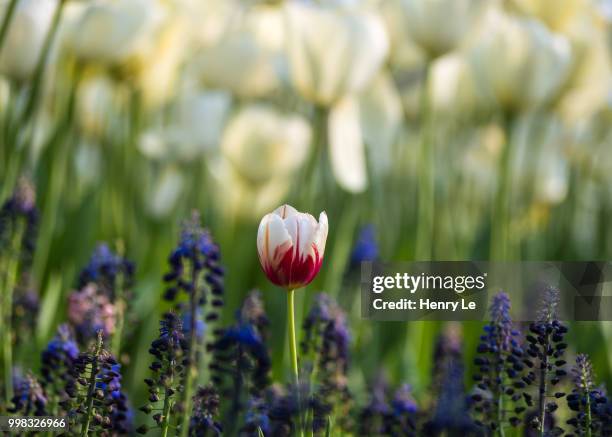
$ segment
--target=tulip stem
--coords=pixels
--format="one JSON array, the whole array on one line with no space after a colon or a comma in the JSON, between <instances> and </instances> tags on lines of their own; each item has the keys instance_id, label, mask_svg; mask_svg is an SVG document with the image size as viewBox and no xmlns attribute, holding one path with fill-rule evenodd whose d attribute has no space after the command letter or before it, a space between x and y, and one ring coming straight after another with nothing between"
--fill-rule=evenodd
<instances>
[{"instance_id":1,"label":"tulip stem","mask_svg":"<svg viewBox=\"0 0 612 437\"><path fill-rule=\"evenodd\" d=\"M502 151L499 161L498 181L491 226L491 240L490 259L497 260L505 260L509 259L511 254L510 246L510 224L511 220L510 213L510 204L512 193L512 166L514 149L513 142L513 134L514 124L511 116L506 116L504 121L507 140Z\"/></svg>"},{"instance_id":2,"label":"tulip stem","mask_svg":"<svg viewBox=\"0 0 612 437\"><path fill-rule=\"evenodd\" d=\"M296 336L295 325L294 296L296 290L292 289L287 291L287 322L289 330L289 334L290 352L293 375L296 388L298 403L298 412L300 419L300 435L303 436L303 424L301 408L299 377L298 362Z\"/></svg>"},{"instance_id":3,"label":"tulip stem","mask_svg":"<svg viewBox=\"0 0 612 437\"><path fill-rule=\"evenodd\" d=\"M6 258L7 262L6 271L4 271L4 280L0 289L0 293L3 297L2 302L2 306L3 310L1 315L2 321L3 352L2 354L3 360L4 386L6 405L8 407L12 401L13 395L13 378L12 374L13 370L12 355L12 323L13 293L18 281L20 252L24 233L23 225L17 222L11 242L10 248Z\"/></svg>"},{"instance_id":4,"label":"tulip stem","mask_svg":"<svg viewBox=\"0 0 612 437\"><path fill-rule=\"evenodd\" d=\"M15 11L17 3L17 0L10 0L6 9L2 22L0 26L0 51L2 50L6 36L9 27Z\"/></svg>"},{"instance_id":5,"label":"tulip stem","mask_svg":"<svg viewBox=\"0 0 612 437\"><path fill-rule=\"evenodd\" d=\"M297 350L295 328L294 294L296 290L289 290L287 296L288 296L287 313L287 321L289 329L290 352L291 356L292 369L296 385L299 381Z\"/></svg>"},{"instance_id":6,"label":"tulip stem","mask_svg":"<svg viewBox=\"0 0 612 437\"><path fill-rule=\"evenodd\" d=\"M421 120L421 131L418 174L418 212L416 232L415 259L419 261L428 261L432 259L435 212L435 175L434 171L435 153L431 132L431 108L429 95L430 79L430 62L428 61L425 66L424 77L421 92L420 102Z\"/></svg>"}]
</instances>

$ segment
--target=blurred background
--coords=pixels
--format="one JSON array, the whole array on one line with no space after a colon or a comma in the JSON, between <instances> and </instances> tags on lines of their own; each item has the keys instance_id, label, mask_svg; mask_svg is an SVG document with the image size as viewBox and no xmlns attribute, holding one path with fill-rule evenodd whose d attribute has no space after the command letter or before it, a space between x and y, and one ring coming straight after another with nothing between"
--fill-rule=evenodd
<instances>
[{"instance_id":1,"label":"blurred background","mask_svg":"<svg viewBox=\"0 0 612 437\"><path fill-rule=\"evenodd\" d=\"M324 209L329 216L330 230L323 268L316 281L297 294L299 324L316 292L324 291L337 298L349 315L352 343L351 385L363 388L377 372L385 372L392 382L409 381L418 400L423 401L428 386L434 341L442 326L436 323L374 323L360 320L359 264L360 260L604 260L612 258L612 128L612 2L608 0L293 0L289 1L185 0L2 0L0 28L0 203L9 198L21 176L33 181L41 216L36 254L28 284L40 300L32 344L19 347L39 351L66 317L66 300L97 242L104 241L136 262L136 282L129 310L133 321L126 336L125 384L135 406L140 406L147 392L141 381L147 374L149 344L157 335L159 316L164 309L162 276L167 270L167 259L178 238L181 223L196 209L220 246L227 273L224 318L229 321L248 290L260 288L271 320L274 379L286 379L285 294L267 282L259 267L255 244L259 219L284 202L317 216ZM578 323L570 329L570 344L591 355L599 380L612 383L612 323ZM471 363L481 323L463 325L466 364ZM20 364L35 368L38 361L24 358Z\"/></svg>"}]
</instances>

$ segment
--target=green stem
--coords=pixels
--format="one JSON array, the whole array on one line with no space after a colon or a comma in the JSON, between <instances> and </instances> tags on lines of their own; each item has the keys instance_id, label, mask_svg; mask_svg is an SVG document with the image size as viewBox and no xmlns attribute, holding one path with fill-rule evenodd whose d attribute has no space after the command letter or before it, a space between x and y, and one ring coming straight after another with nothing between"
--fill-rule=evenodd
<instances>
[{"instance_id":1,"label":"green stem","mask_svg":"<svg viewBox=\"0 0 612 437\"><path fill-rule=\"evenodd\" d=\"M326 158L328 138L328 127L329 109L321 106L315 106L313 116L314 135L313 136L311 153L303 171L300 184L294 186L295 193L300 194L306 206L314 204L321 199L316 199L316 195L320 192L323 187L331 187L328 173L329 169L327 163ZM323 190L324 195L328 195L328 190ZM306 191L302 188L305 186L309 187Z\"/></svg>"},{"instance_id":2,"label":"green stem","mask_svg":"<svg viewBox=\"0 0 612 437\"><path fill-rule=\"evenodd\" d=\"M102 347L102 334L99 330L93 361L91 365L91 372L89 380L86 402L87 407L85 419L81 431L80 436L85 437L88 435L90 423L93 416L93 408L95 388L98 371L98 360Z\"/></svg>"},{"instance_id":3,"label":"green stem","mask_svg":"<svg viewBox=\"0 0 612 437\"><path fill-rule=\"evenodd\" d=\"M38 105L40 98L44 72L54 39L58 31L62 14L66 0L59 0L54 12L51 25L45 37L45 39L32 79L32 87L22 118L22 126L24 126L33 114Z\"/></svg>"},{"instance_id":4,"label":"green stem","mask_svg":"<svg viewBox=\"0 0 612 437\"><path fill-rule=\"evenodd\" d=\"M506 117L505 122L505 131L507 139L499 161L498 182L491 225L490 258L494 260L507 260L510 252L509 248L510 238L510 214L512 166L513 149L512 138L512 132L514 125L510 117Z\"/></svg>"},{"instance_id":5,"label":"green stem","mask_svg":"<svg viewBox=\"0 0 612 437\"><path fill-rule=\"evenodd\" d=\"M299 379L298 359L296 338L295 323L294 296L296 290L287 290L287 323L289 331L289 341L290 355L293 375L297 393L300 422L300 436L304 436L304 429L302 417L302 409Z\"/></svg>"},{"instance_id":6,"label":"green stem","mask_svg":"<svg viewBox=\"0 0 612 437\"><path fill-rule=\"evenodd\" d=\"M499 434L500 437L505 437L504 424L504 407L503 394L499 394L497 409L498 416Z\"/></svg>"},{"instance_id":7,"label":"green stem","mask_svg":"<svg viewBox=\"0 0 612 437\"><path fill-rule=\"evenodd\" d=\"M419 261L431 260L433 254L432 245L434 233L435 207L435 155L434 144L432 140L432 126L429 90L431 65L428 61L425 66L424 81L421 96L420 108L421 112L421 135L419 155L418 180L418 217L416 229L416 236L415 259Z\"/></svg>"},{"instance_id":8,"label":"green stem","mask_svg":"<svg viewBox=\"0 0 612 437\"><path fill-rule=\"evenodd\" d=\"M192 282L193 288L190 294L190 325L188 367L186 370L183 403L183 413L180 431L180 436L185 437L188 435L190 418L191 418L193 385L197 377L197 366L196 362L197 356L197 314L198 296L199 290L197 273L196 269L192 265Z\"/></svg>"},{"instance_id":9,"label":"green stem","mask_svg":"<svg viewBox=\"0 0 612 437\"><path fill-rule=\"evenodd\" d=\"M167 437L169 428L170 421L171 407L171 397L168 389L166 389L165 394L163 409L163 417L161 427L161 437ZM170 385L172 382L172 378L171 376Z\"/></svg>"},{"instance_id":10,"label":"green stem","mask_svg":"<svg viewBox=\"0 0 612 437\"><path fill-rule=\"evenodd\" d=\"M3 299L2 304L2 326L3 350L3 363L6 405L8 406L12 400L13 394L12 365L12 321L13 293L17 282L19 270L19 261L20 251L23 234L23 224L19 222L16 225L11 243L10 250L7 257L7 267L5 279L2 292Z\"/></svg>"},{"instance_id":11,"label":"green stem","mask_svg":"<svg viewBox=\"0 0 612 437\"><path fill-rule=\"evenodd\" d=\"M498 341L497 345L499 352L493 376L494 380L500 380L496 387L497 403L497 420L499 427L498 433L500 437L505 437L505 432L504 428L505 420L505 412L504 397L506 389L505 384L504 370L497 370L499 369L503 369L503 364L507 358L502 352L504 349L500 341Z\"/></svg>"},{"instance_id":12,"label":"green stem","mask_svg":"<svg viewBox=\"0 0 612 437\"><path fill-rule=\"evenodd\" d=\"M17 3L17 0L10 0L6 9L6 11L0 26L0 53L3 48L7 33L15 11Z\"/></svg>"},{"instance_id":13,"label":"green stem","mask_svg":"<svg viewBox=\"0 0 612 437\"><path fill-rule=\"evenodd\" d=\"M582 384L585 388L584 393L586 403L585 406L585 421L586 419L585 428L585 437L592 437L592 432L591 428L592 422L592 416L590 395L591 385L591 381L587 374L586 374L584 368L582 371Z\"/></svg>"},{"instance_id":14,"label":"green stem","mask_svg":"<svg viewBox=\"0 0 612 437\"><path fill-rule=\"evenodd\" d=\"M121 345L122 334L124 323L126 303L124 296L123 274L119 274L116 280L115 289L115 304L117 312L117 321L115 331L112 340L112 345L111 349L114 355L118 359L120 359Z\"/></svg>"},{"instance_id":15,"label":"green stem","mask_svg":"<svg viewBox=\"0 0 612 437\"><path fill-rule=\"evenodd\" d=\"M54 127L40 163L43 168L40 186L44 187L45 193L41 208L42 212L37 249L34 265L34 274L38 277L43 277L47 262L54 233L60 203L62 199L62 194L65 190L69 158L72 152L70 138L75 113L78 90L82 75L82 69L78 67L74 71L74 75L70 85L70 90L62 116Z\"/></svg>"},{"instance_id":16,"label":"green stem","mask_svg":"<svg viewBox=\"0 0 612 437\"><path fill-rule=\"evenodd\" d=\"M545 435L545 423L546 419L545 402L547 389L547 385L546 374L548 367L548 356L545 350L544 355L543 361L541 364L540 375L539 398L539 404L538 402L539 410L539 417L540 421L539 426L539 436L544 437ZM547 335L545 344L547 345L551 343L550 335Z\"/></svg>"},{"instance_id":17,"label":"green stem","mask_svg":"<svg viewBox=\"0 0 612 437\"><path fill-rule=\"evenodd\" d=\"M295 290L288 290L287 297L287 321L289 332L290 353L293 375L296 385L299 385L299 378L298 361L296 339L295 325L294 296Z\"/></svg>"}]
</instances>

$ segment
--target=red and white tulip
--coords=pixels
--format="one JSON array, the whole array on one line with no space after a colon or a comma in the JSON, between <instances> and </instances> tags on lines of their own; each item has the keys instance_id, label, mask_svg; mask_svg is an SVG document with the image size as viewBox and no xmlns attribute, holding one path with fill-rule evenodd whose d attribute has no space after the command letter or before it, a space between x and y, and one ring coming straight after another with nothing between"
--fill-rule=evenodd
<instances>
[{"instance_id":1,"label":"red and white tulip","mask_svg":"<svg viewBox=\"0 0 612 437\"><path fill-rule=\"evenodd\" d=\"M291 290L308 285L318 273L322 264L328 231L328 222L326 212L321 212L318 222L311 214L298 212L295 208L288 205L284 205L264 216L259 226L257 242L259 257L262 267L271 282L281 287Z\"/></svg>"}]
</instances>

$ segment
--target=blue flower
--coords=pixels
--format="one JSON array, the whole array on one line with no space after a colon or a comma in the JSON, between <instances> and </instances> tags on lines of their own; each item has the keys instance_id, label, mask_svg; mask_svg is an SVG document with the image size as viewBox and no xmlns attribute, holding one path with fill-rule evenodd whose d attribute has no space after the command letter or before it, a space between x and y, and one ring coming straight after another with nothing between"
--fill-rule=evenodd
<instances>
[{"instance_id":1,"label":"blue flower","mask_svg":"<svg viewBox=\"0 0 612 437\"><path fill-rule=\"evenodd\" d=\"M38 381L32 373L28 373L25 377L16 377L14 381L14 395L12 399L13 406L7 410L13 414L42 416L46 414L47 398L41 386Z\"/></svg>"},{"instance_id":2,"label":"blue flower","mask_svg":"<svg viewBox=\"0 0 612 437\"><path fill-rule=\"evenodd\" d=\"M35 200L36 198L34 188L30 182L25 179L20 179L12 196L4 203L0 209L0 254L3 254L4 249L12 250L17 249L17 253L12 253L11 256L18 256L27 267L31 263L37 237L38 213ZM20 231L17 248L12 247L12 241L16 238L15 233L20 229Z\"/></svg>"},{"instance_id":3,"label":"blue flower","mask_svg":"<svg viewBox=\"0 0 612 437\"><path fill-rule=\"evenodd\" d=\"M108 294L111 299L114 299L117 292L116 288L119 276L122 276L122 286L125 290L132 286L135 267L134 263L120 256L112 251L106 243L100 243L96 247L88 263L79 275L78 288L82 288L93 281L100 289Z\"/></svg>"},{"instance_id":4,"label":"blue flower","mask_svg":"<svg viewBox=\"0 0 612 437\"><path fill-rule=\"evenodd\" d=\"M377 259L379 254L379 249L376 237L376 231L374 226L370 224L363 227L360 232L357 241L356 241L351 254L351 263L355 265L365 261L373 261Z\"/></svg>"},{"instance_id":5,"label":"blue flower","mask_svg":"<svg viewBox=\"0 0 612 437\"><path fill-rule=\"evenodd\" d=\"M41 373L43 378L43 382L47 390L55 389L59 391L60 398L64 398L64 390L59 388L58 384L65 379L68 372L79 355L79 349L70 328L68 324L63 324L58 327L57 334L48 343L41 355Z\"/></svg>"},{"instance_id":6,"label":"blue flower","mask_svg":"<svg viewBox=\"0 0 612 437\"><path fill-rule=\"evenodd\" d=\"M514 328L510 313L511 305L509 296L502 291L493 296L490 308L490 321L484 328L485 333L480 338L480 342L477 349L478 354L474 361L477 368L474 378L478 389L472 396L473 403L472 407L479 417L476 423L487 428L493 432L509 423L514 427L520 423L520 415L524 414L525 409L521 403L523 398L519 390L524 389L531 379L530 373L525 377L524 352L517 339L520 333ZM508 407L509 403L516 405L513 411ZM508 409L514 414L506 419Z\"/></svg>"},{"instance_id":7,"label":"blue flower","mask_svg":"<svg viewBox=\"0 0 612 437\"><path fill-rule=\"evenodd\" d=\"M576 429L576 434L581 435L609 435L609 428L612 421L612 412L608 406L608 400L604 389L595 387L594 380L594 374L591 363L587 355L583 354L579 354L576 358L576 364L571 370L573 378L574 388L570 394L566 398L568 407L574 413L572 418L566 422Z\"/></svg>"},{"instance_id":8,"label":"blue flower","mask_svg":"<svg viewBox=\"0 0 612 437\"><path fill-rule=\"evenodd\" d=\"M392 409L393 409L395 415L414 414L417 412L418 408L416 402L413 397L411 388L409 384L404 384L397 389L391 402Z\"/></svg>"},{"instance_id":9,"label":"blue flower","mask_svg":"<svg viewBox=\"0 0 612 437\"><path fill-rule=\"evenodd\" d=\"M265 326L264 320L267 320L263 304L259 299L257 292L251 292L245 300L241 308L236 314L236 321L232 326L219 330L219 338L213 345L214 356L210 367L213 372L213 380L221 386L231 386L233 411L237 413L242 409L249 396L262 396L265 389L269 383L269 373L271 369L271 359L260 328Z\"/></svg>"},{"instance_id":10,"label":"blue flower","mask_svg":"<svg viewBox=\"0 0 612 437\"><path fill-rule=\"evenodd\" d=\"M218 436L222 435L222 425L216 420L219 413L219 397L214 387L210 386L199 387L193 399L193 403L194 407L189 426L189 435L195 437L214 435Z\"/></svg>"},{"instance_id":11,"label":"blue flower","mask_svg":"<svg viewBox=\"0 0 612 437\"><path fill-rule=\"evenodd\" d=\"M199 306L196 310L196 324L195 322L196 330L196 336L200 341L204 336L206 328L206 323L202 319L202 311ZM182 327L185 337L190 337L191 321L191 313L188 311L184 311L182 315Z\"/></svg>"}]
</instances>

